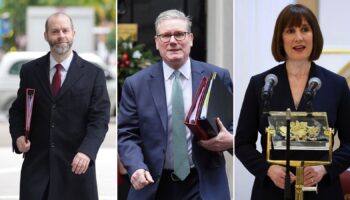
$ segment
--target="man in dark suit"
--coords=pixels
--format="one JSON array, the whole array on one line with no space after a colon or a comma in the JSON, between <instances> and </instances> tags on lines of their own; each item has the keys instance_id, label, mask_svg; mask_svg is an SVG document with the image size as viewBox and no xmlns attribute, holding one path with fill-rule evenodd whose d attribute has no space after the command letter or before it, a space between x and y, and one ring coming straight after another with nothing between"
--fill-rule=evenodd
<instances>
[{"instance_id":1,"label":"man in dark suit","mask_svg":"<svg viewBox=\"0 0 350 200\"><path fill-rule=\"evenodd\" d=\"M95 169L95 161L97 153L108 129L110 104L107 91L105 78L103 70L79 57L77 53L71 50L75 32L71 18L63 13L56 13L48 17L45 26L45 40L49 43L51 51L44 56L23 65L20 74L21 79L17 97L9 111L10 132L12 137L14 152L19 153L26 153L22 167L20 187L20 199L31 200L49 199L54 200L74 200L78 199L91 200L98 199ZM36 89L32 114L30 134L27 143L24 134L26 114L26 88Z\"/></svg>"},{"instance_id":2,"label":"man in dark suit","mask_svg":"<svg viewBox=\"0 0 350 200\"><path fill-rule=\"evenodd\" d=\"M118 149L121 160L128 172L133 186L129 192L128 199L179 199L183 200L190 199L230 199L227 177L225 169L225 160L220 151L233 148L233 135L218 121L220 132L218 136L200 144L197 140L184 125L184 114L188 112L192 102L192 98L203 76L209 77L212 72L216 72L227 88L232 92L232 81L227 70L189 58L190 50L193 43L193 35L191 31L191 20L178 10L169 10L160 14L156 20L155 25L156 30L155 43L161 57L162 61L147 68L126 79L123 87L118 116Z\"/></svg>"}]
</instances>

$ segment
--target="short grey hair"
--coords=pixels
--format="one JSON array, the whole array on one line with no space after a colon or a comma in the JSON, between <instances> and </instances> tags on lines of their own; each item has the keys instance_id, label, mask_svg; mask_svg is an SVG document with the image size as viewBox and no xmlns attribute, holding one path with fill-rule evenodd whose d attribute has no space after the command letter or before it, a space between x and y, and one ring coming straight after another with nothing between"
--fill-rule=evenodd
<instances>
[{"instance_id":1,"label":"short grey hair","mask_svg":"<svg viewBox=\"0 0 350 200\"><path fill-rule=\"evenodd\" d=\"M168 10L161 13L160 13L156 19L155 24L154 22L156 34L158 34L158 30L159 24L163 21L173 19L177 19L184 20L187 24L187 31L190 32L191 32L191 28L192 22L190 17L185 15L184 13L178 10L174 9L170 10Z\"/></svg>"},{"instance_id":2,"label":"short grey hair","mask_svg":"<svg viewBox=\"0 0 350 200\"><path fill-rule=\"evenodd\" d=\"M57 12L51 15L46 19L45 26L45 32L48 32L48 22L51 17L55 17L61 15L66 16L70 21L72 30L74 30L74 27L72 18L67 14L63 12Z\"/></svg>"}]
</instances>

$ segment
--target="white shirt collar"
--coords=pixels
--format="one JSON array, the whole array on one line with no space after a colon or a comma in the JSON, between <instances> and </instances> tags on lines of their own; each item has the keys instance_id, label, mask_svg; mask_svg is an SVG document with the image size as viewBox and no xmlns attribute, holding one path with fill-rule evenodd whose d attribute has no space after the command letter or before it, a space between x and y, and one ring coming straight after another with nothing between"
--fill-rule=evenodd
<instances>
[{"instance_id":1,"label":"white shirt collar","mask_svg":"<svg viewBox=\"0 0 350 200\"><path fill-rule=\"evenodd\" d=\"M184 77L188 80L190 79L191 75L191 63L189 58L188 58L184 65L179 68L178 71L180 71L183 76ZM173 74L173 73L175 70L168 65L163 61L162 62L163 66L164 78L166 80L170 79Z\"/></svg>"},{"instance_id":2,"label":"white shirt collar","mask_svg":"<svg viewBox=\"0 0 350 200\"><path fill-rule=\"evenodd\" d=\"M60 63L63 67L62 69L65 71L68 71L70 65L73 58L73 52L71 52L69 56L64 60ZM55 69L55 65L58 64L58 63L50 53L50 69L51 71L54 67Z\"/></svg>"}]
</instances>

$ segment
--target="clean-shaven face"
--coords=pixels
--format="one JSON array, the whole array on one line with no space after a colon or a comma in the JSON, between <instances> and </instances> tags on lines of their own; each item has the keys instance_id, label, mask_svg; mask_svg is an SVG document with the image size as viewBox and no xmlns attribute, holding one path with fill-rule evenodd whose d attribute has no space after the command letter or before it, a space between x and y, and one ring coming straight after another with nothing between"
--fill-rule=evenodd
<instances>
[{"instance_id":1,"label":"clean-shaven face","mask_svg":"<svg viewBox=\"0 0 350 200\"><path fill-rule=\"evenodd\" d=\"M312 51L313 45L313 33L311 28L307 21L304 18L300 27L286 27L282 34L284 49L286 53L287 60L294 61L308 61Z\"/></svg>"},{"instance_id":2,"label":"clean-shaven face","mask_svg":"<svg viewBox=\"0 0 350 200\"><path fill-rule=\"evenodd\" d=\"M155 36L156 47L160 54L164 62L168 64L171 68L177 69L183 65L187 60L189 58L190 50L193 44L193 33L187 33L187 26L186 21L179 19L169 19L160 22L157 29L157 35L171 34L175 34L178 32L186 32L185 38L181 41L176 40L174 36L171 37L169 42L163 42L159 37Z\"/></svg>"}]
</instances>

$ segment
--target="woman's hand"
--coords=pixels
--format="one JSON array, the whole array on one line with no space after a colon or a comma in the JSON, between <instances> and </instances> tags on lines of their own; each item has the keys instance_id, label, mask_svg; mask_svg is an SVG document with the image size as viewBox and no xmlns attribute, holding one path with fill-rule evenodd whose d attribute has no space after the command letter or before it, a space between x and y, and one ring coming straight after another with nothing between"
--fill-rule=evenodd
<instances>
[{"instance_id":1,"label":"woman's hand","mask_svg":"<svg viewBox=\"0 0 350 200\"><path fill-rule=\"evenodd\" d=\"M274 183L275 185L281 189L284 189L285 184L286 168L282 166L278 165L271 165L268 170L268 172L267 174ZM295 175L291 172L290 173L290 182L293 183L296 179Z\"/></svg>"},{"instance_id":2,"label":"woman's hand","mask_svg":"<svg viewBox=\"0 0 350 200\"><path fill-rule=\"evenodd\" d=\"M308 187L311 186L315 185L320 182L323 177L327 172L324 166L322 165L317 165L319 166L315 166L305 167L304 170L304 186Z\"/></svg>"}]
</instances>

